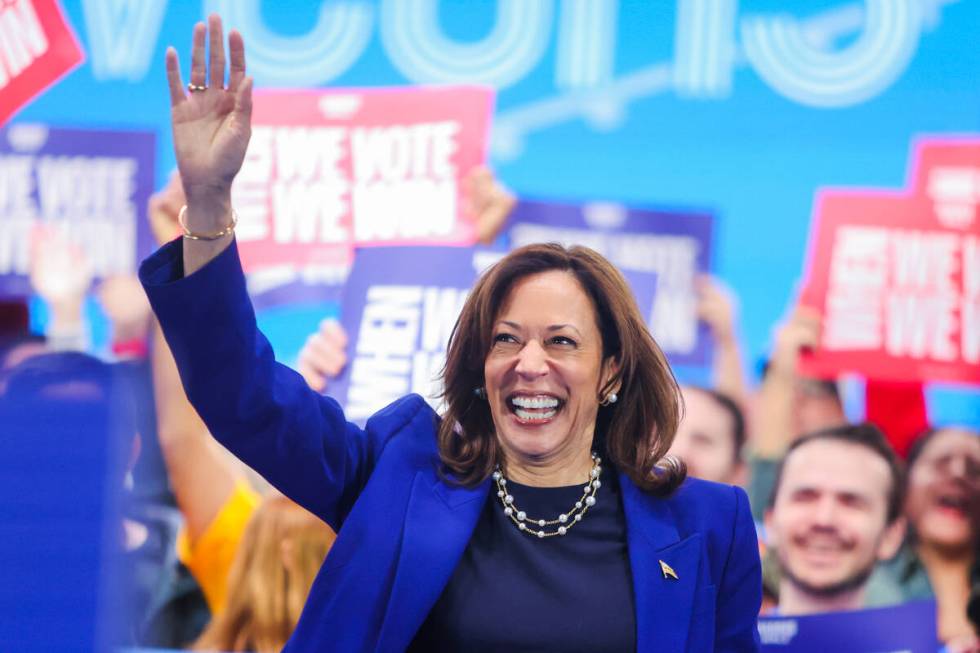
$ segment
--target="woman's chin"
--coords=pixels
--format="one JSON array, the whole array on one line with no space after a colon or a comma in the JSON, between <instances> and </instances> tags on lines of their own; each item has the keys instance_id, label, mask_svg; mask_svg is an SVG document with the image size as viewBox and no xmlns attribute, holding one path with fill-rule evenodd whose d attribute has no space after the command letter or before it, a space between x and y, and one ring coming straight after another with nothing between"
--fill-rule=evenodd
<instances>
[{"instance_id":1,"label":"woman's chin","mask_svg":"<svg viewBox=\"0 0 980 653\"><path fill-rule=\"evenodd\" d=\"M512 415L505 427L499 431L509 448L522 456L530 458L537 458L546 457L559 448L566 438L567 428L563 429L558 419L552 419L540 424L537 420L529 422L520 419Z\"/></svg>"}]
</instances>

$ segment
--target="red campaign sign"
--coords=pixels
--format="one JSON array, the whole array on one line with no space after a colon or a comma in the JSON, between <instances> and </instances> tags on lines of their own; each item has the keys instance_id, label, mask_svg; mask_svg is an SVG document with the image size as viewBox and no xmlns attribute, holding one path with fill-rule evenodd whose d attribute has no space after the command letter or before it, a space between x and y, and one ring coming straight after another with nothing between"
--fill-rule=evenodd
<instances>
[{"instance_id":1,"label":"red campaign sign","mask_svg":"<svg viewBox=\"0 0 980 653\"><path fill-rule=\"evenodd\" d=\"M937 219L946 227L970 229L980 222L980 135L955 137L925 137L916 141L912 148L909 185L915 195L926 198L932 203Z\"/></svg>"},{"instance_id":2,"label":"red campaign sign","mask_svg":"<svg viewBox=\"0 0 980 653\"><path fill-rule=\"evenodd\" d=\"M0 0L0 125L4 124L14 113L84 60L84 55L56 0Z\"/></svg>"},{"instance_id":3,"label":"red campaign sign","mask_svg":"<svg viewBox=\"0 0 980 653\"><path fill-rule=\"evenodd\" d=\"M483 87L436 87L432 88L400 88L261 91L255 97L252 135L245 163L233 190L240 223L236 231L246 272L267 277L268 286L299 271L305 278L329 282L348 271L353 247L392 245L469 245L476 241L475 219L463 211L461 180L472 168L485 162L494 91Z\"/></svg>"},{"instance_id":4,"label":"red campaign sign","mask_svg":"<svg viewBox=\"0 0 980 653\"><path fill-rule=\"evenodd\" d=\"M801 303L817 309L823 318L819 347L803 360L805 373L828 378L846 371L858 372L870 378L890 380L980 382L980 231L976 222L968 226L950 227L940 218L931 197L884 191L819 191L815 205L808 276Z\"/></svg>"}]
</instances>

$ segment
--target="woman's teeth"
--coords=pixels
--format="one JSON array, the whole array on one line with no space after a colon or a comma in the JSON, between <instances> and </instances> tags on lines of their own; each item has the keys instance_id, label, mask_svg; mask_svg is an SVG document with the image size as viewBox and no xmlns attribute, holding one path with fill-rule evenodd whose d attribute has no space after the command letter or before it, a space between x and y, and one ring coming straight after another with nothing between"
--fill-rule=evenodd
<instances>
[{"instance_id":1,"label":"woman's teeth","mask_svg":"<svg viewBox=\"0 0 980 653\"><path fill-rule=\"evenodd\" d=\"M515 409L515 414L521 419L526 421L537 420L543 420L552 418L557 414L557 410L537 411L532 412L523 410L518 408L519 409Z\"/></svg>"},{"instance_id":2,"label":"woman's teeth","mask_svg":"<svg viewBox=\"0 0 980 653\"><path fill-rule=\"evenodd\" d=\"M542 421L550 419L556 415L560 406L560 402L557 398L548 396L515 396L510 399L510 403L516 416L523 421Z\"/></svg>"},{"instance_id":3,"label":"woman's teeth","mask_svg":"<svg viewBox=\"0 0 980 653\"><path fill-rule=\"evenodd\" d=\"M512 398L512 402L515 407L522 408L538 409L547 408L557 408L559 403L558 399L551 397L524 397L518 396Z\"/></svg>"}]
</instances>

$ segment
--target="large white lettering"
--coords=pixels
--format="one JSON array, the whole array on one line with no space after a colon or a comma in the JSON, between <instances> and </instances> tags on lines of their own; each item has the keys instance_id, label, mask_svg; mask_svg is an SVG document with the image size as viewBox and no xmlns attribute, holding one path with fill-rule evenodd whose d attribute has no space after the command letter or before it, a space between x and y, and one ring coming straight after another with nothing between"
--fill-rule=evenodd
<instances>
[{"instance_id":1,"label":"large white lettering","mask_svg":"<svg viewBox=\"0 0 980 653\"><path fill-rule=\"evenodd\" d=\"M31 64L48 50L49 43L31 0L14 0L0 4L0 88L6 87L10 80L18 76Z\"/></svg>"}]
</instances>

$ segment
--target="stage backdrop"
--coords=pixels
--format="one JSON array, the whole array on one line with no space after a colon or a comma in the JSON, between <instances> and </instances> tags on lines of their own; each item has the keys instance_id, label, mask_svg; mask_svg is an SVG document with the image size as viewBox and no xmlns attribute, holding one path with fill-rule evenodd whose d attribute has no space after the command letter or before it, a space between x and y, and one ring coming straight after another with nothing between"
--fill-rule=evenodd
<instances>
[{"instance_id":1,"label":"stage backdrop","mask_svg":"<svg viewBox=\"0 0 980 653\"><path fill-rule=\"evenodd\" d=\"M158 134L157 181L161 183L172 166L163 49L171 43L186 51L192 23L214 9L245 34L249 64L259 87L371 86L428 83L481 83L498 89L491 158L501 178L525 198L573 201L612 200L642 207L705 207L717 215L713 268L739 292L749 360L755 362L767 349L770 331L798 287L815 189L822 186L897 188L904 184L910 142L916 135L980 132L980 50L975 46L980 4L961 0L680 0L655 2L570 0L489 0L465 2L426 0L333 0L283 3L257 0L64 0L62 5L87 59L14 117L14 122L37 121L61 127L151 130ZM268 311L261 318L283 357L290 358L325 310L321 306ZM976 394L932 394L940 419L980 419Z\"/></svg>"}]
</instances>

